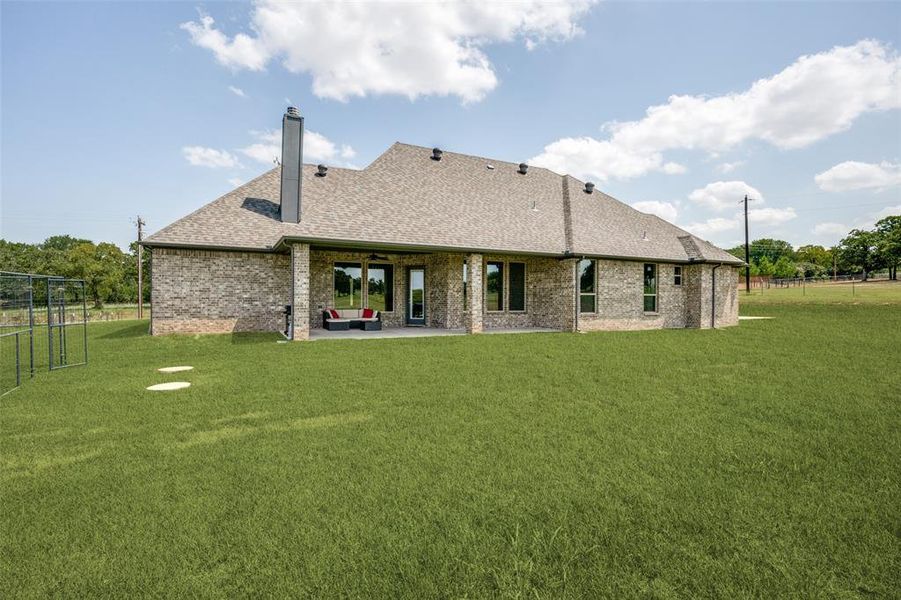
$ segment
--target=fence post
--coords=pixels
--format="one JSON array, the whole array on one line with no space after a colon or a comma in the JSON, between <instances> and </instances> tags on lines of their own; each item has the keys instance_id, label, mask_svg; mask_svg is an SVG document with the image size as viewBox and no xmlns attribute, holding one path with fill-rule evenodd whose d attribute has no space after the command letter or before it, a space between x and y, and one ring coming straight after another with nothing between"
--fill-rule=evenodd
<instances>
[{"instance_id":1,"label":"fence post","mask_svg":"<svg viewBox=\"0 0 901 600\"><path fill-rule=\"evenodd\" d=\"M20 364L20 350L19 346L20 340L20 336L19 332L15 332L16 354L16 387L19 387L21 383Z\"/></svg>"}]
</instances>

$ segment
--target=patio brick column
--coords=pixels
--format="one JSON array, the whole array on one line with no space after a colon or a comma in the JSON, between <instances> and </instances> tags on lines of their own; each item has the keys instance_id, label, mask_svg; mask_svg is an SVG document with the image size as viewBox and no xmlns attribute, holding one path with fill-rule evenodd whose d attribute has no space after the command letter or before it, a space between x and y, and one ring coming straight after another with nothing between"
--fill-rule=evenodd
<instances>
[{"instance_id":1,"label":"patio brick column","mask_svg":"<svg viewBox=\"0 0 901 600\"><path fill-rule=\"evenodd\" d=\"M467 272L468 274L466 311L465 320L467 333L473 334L483 332L483 300L484 296L483 283L483 256L480 254L469 254L467 257Z\"/></svg>"},{"instance_id":2,"label":"patio brick column","mask_svg":"<svg viewBox=\"0 0 901 600\"><path fill-rule=\"evenodd\" d=\"M292 339L296 341L309 339L310 325L310 244L298 243L291 245L292 293Z\"/></svg>"},{"instance_id":3,"label":"patio brick column","mask_svg":"<svg viewBox=\"0 0 901 600\"><path fill-rule=\"evenodd\" d=\"M566 332L575 332L579 330L579 324L578 320L579 312L578 276L577 265L580 259L565 259L560 261L560 292L558 301L562 319L561 329Z\"/></svg>"}]
</instances>

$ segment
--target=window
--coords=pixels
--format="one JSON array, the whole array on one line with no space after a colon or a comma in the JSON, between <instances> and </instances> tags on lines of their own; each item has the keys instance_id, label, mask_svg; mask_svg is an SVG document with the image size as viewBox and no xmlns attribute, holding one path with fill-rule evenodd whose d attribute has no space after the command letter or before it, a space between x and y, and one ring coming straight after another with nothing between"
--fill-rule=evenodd
<instances>
[{"instance_id":1,"label":"window","mask_svg":"<svg viewBox=\"0 0 901 600\"><path fill-rule=\"evenodd\" d=\"M657 266L654 264L644 264L644 290L643 307L645 312L657 312Z\"/></svg>"},{"instance_id":2,"label":"window","mask_svg":"<svg viewBox=\"0 0 901 600\"><path fill-rule=\"evenodd\" d=\"M362 266L358 263L345 263L341 262L334 265L334 308L338 309L353 308L362 308Z\"/></svg>"},{"instance_id":3,"label":"window","mask_svg":"<svg viewBox=\"0 0 901 600\"><path fill-rule=\"evenodd\" d=\"M674 286L682 286L682 266L674 266Z\"/></svg>"},{"instance_id":4,"label":"window","mask_svg":"<svg viewBox=\"0 0 901 600\"><path fill-rule=\"evenodd\" d=\"M580 313L596 313L596 261L588 259L583 259L578 263Z\"/></svg>"},{"instance_id":5,"label":"window","mask_svg":"<svg viewBox=\"0 0 901 600\"><path fill-rule=\"evenodd\" d=\"M509 288L508 295L508 311L525 311L526 264L519 262L510 262L508 265L508 284Z\"/></svg>"},{"instance_id":6,"label":"window","mask_svg":"<svg viewBox=\"0 0 901 600\"><path fill-rule=\"evenodd\" d=\"M393 265L387 264L368 264L368 288L367 293L368 307L383 312L392 312L394 308L393 305L393 292L394 286Z\"/></svg>"},{"instance_id":7,"label":"window","mask_svg":"<svg viewBox=\"0 0 901 600\"><path fill-rule=\"evenodd\" d=\"M465 258L463 264L463 298L464 312L468 309L467 298L468 276L468 264Z\"/></svg>"},{"instance_id":8,"label":"window","mask_svg":"<svg viewBox=\"0 0 901 600\"><path fill-rule=\"evenodd\" d=\"M502 311L504 306L503 297L503 262L488 262L486 266L486 285L485 302L487 311Z\"/></svg>"}]
</instances>

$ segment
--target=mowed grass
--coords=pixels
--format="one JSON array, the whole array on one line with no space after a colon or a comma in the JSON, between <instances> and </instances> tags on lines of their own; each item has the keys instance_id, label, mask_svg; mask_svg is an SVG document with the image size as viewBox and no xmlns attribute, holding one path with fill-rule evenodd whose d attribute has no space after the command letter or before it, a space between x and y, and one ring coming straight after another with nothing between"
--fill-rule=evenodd
<instances>
[{"instance_id":1,"label":"mowed grass","mask_svg":"<svg viewBox=\"0 0 901 600\"><path fill-rule=\"evenodd\" d=\"M793 287L763 289L755 288L749 296L741 287L740 304L746 306L755 306L760 304L901 304L901 281L884 281L825 283L819 283Z\"/></svg>"},{"instance_id":2,"label":"mowed grass","mask_svg":"<svg viewBox=\"0 0 901 600\"><path fill-rule=\"evenodd\" d=\"M144 323L91 324L90 366L42 375L0 400L2 510L0 514L0 596L309 597L896 597L901 586L901 433L899 429L901 304L833 305L752 305L746 312L777 317L716 331L677 330L628 333L510 335L280 344L270 335L149 338ZM154 394L143 387L170 380L190 380L191 389ZM189 374L161 375L154 368L182 364L196 366Z\"/></svg>"}]
</instances>

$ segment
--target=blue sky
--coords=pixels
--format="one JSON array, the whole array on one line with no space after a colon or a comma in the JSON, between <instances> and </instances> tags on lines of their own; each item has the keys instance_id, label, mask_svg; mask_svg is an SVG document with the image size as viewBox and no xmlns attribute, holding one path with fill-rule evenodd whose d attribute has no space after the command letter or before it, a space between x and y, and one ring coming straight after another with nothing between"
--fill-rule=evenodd
<instances>
[{"instance_id":1,"label":"blue sky","mask_svg":"<svg viewBox=\"0 0 901 600\"><path fill-rule=\"evenodd\" d=\"M309 132L307 156L313 162L363 167L395 140L546 166L597 182L601 189L641 209L656 213L718 244L732 246L742 238L735 212L745 190L757 196L751 237L779 237L795 243L835 243L849 227L870 225L879 215L901 213L901 3L593 3L575 0L553 4L397 5L385 8L370 2L336 6L203 3L2 3L2 13L2 238L31 243L60 232L125 245L134 238L133 217L143 215L151 233L270 168L273 138L288 100L301 108Z\"/></svg>"}]
</instances>

